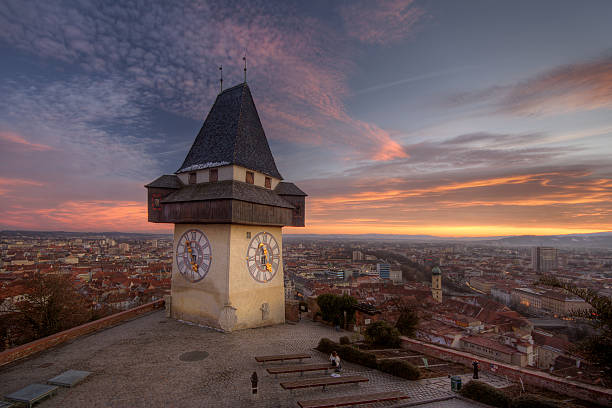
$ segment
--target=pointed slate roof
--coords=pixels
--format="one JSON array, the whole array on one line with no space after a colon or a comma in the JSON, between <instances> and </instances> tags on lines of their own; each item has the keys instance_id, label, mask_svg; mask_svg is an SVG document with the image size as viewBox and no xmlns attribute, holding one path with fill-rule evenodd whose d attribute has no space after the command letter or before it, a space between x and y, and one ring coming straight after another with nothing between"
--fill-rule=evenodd
<instances>
[{"instance_id":1,"label":"pointed slate roof","mask_svg":"<svg viewBox=\"0 0 612 408\"><path fill-rule=\"evenodd\" d=\"M271 152L249 88L245 82L219 93L204 123L182 165L176 173L184 172L226 165L238 165L281 179L283 178L278 171Z\"/></svg>"}]
</instances>

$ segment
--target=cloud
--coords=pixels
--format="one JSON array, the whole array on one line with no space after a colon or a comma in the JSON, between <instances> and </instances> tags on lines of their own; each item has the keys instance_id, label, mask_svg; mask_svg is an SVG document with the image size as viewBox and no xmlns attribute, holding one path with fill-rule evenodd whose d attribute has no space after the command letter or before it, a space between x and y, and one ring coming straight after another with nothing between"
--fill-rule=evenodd
<instances>
[{"instance_id":1,"label":"cloud","mask_svg":"<svg viewBox=\"0 0 612 408\"><path fill-rule=\"evenodd\" d=\"M343 154L348 147L353 155L365 159L384 160L405 155L387 132L374 125L357 120L347 114L343 99L348 96L347 73L354 69L350 56L356 51L338 30L317 19L298 17L290 4L275 5L229 2L219 3L191 2L187 3L155 2L144 4L128 1L119 4L113 2L87 3L45 2L36 7L30 7L19 1L8 1L0 15L0 41L26 52L65 63L91 73L120 78L138 92L142 100L167 111L202 121L218 91L218 65L223 64L226 85L242 81L242 54L247 50L249 66L248 77L269 138L303 144L321 143ZM385 16L397 12L399 21L412 21L404 14L415 7L384 5Z\"/></svg>"},{"instance_id":2,"label":"cloud","mask_svg":"<svg viewBox=\"0 0 612 408\"><path fill-rule=\"evenodd\" d=\"M361 165L346 170L345 175L352 177L359 177L365 174L387 179L390 175L419 174L466 169L481 169L498 168L513 169L531 167L535 163L550 162L561 158L570 153L578 152L581 148L560 146L552 147L544 144L554 136L542 133L504 134L485 132L477 132L456 136L440 142L427 141L410 144L402 146L402 151L406 152L406 157L393 160Z\"/></svg>"},{"instance_id":3,"label":"cloud","mask_svg":"<svg viewBox=\"0 0 612 408\"><path fill-rule=\"evenodd\" d=\"M363 0L362 1L350 2L339 10L344 23L344 28L349 35L364 43L384 45L400 41L415 31L417 23L421 21L426 14L425 10L415 5L414 0L385 0L374 2Z\"/></svg>"},{"instance_id":4,"label":"cloud","mask_svg":"<svg viewBox=\"0 0 612 408\"><path fill-rule=\"evenodd\" d=\"M320 233L331 232L358 233L370 232L403 234L470 235L476 236L524 233L562 233L610 230L612 225L608 214L612 212L612 166L604 155L594 155L583 163L568 159L577 149L564 146L537 146L556 136L543 133L509 134L477 132L455 136L438 142L422 142L404 146L410 157L393 161L360 165L332 177L302 180L298 183L308 194L307 232ZM354 221L360 219L371 220L367 222ZM577 218L570 214L581 214Z\"/></svg>"},{"instance_id":5,"label":"cloud","mask_svg":"<svg viewBox=\"0 0 612 408\"><path fill-rule=\"evenodd\" d=\"M23 179L17 178L8 178L0 177L0 196L4 195L11 191L18 186L42 186L43 184L39 182L32 180Z\"/></svg>"},{"instance_id":6,"label":"cloud","mask_svg":"<svg viewBox=\"0 0 612 408\"><path fill-rule=\"evenodd\" d=\"M140 97L133 84L116 78L101 80L82 77L77 77L70 81L57 81L44 84L28 81L19 84L5 83L0 86L3 96L0 102L0 116L7 131L3 131L1 140L27 147L18 155L3 150L0 154L2 174L31 174L39 178L54 175L58 180L79 176L93 179L108 177L129 177L158 171L157 165L147 150L154 141L146 137L148 116L138 102ZM125 136L121 130L129 129L130 136ZM31 135L27 142L21 135Z\"/></svg>"},{"instance_id":7,"label":"cloud","mask_svg":"<svg viewBox=\"0 0 612 408\"><path fill-rule=\"evenodd\" d=\"M490 112L491 108L496 112L500 113L524 116L531 115L550 115L599 109L612 109L612 56L592 61L561 66L515 84L493 87L478 91L453 95L450 100L450 104L454 106L463 105L467 103L478 104L487 104L484 110Z\"/></svg>"},{"instance_id":8,"label":"cloud","mask_svg":"<svg viewBox=\"0 0 612 408\"><path fill-rule=\"evenodd\" d=\"M127 231L150 232L171 232L171 226L160 224L147 223L146 206L143 202L121 201L80 201L66 200L59 206L50 206L38 208L32 208L28 206L16 206L5 209L0 209L0 215L5 226L11 228L40 230L41 226L47 230L92 231Z\"/></svg>"},{"instance_id":9,"label":"cloud","mask_svg":"<svg viewBox=\"0 0 612 408\"><path fill-rule=\"evenodd\" d=\"M91 78L77 77L69 81L49 82L43 85L34 81L1 84L0 114L3 128L10 129L0 132L0 143L12 148L0 150L0 194L2 198L0 217L5 225L18 228L88 230L110 229L110 215L116 216L117 223L113 229L133 228L146 231L146 215L131 209L137 202L144 206L144 184L160 173L159 164L153 157L150 150L157 142L149 137L154 131L149 128L149 114L139 104L141 96L132 84L117 78L98 80ZM109 211L108 206L118 207L115 212ZM89 203L78 206L73 203Z\"/></svg>"},{"instance_id":10,"label":"cloud","mask_svg":"<svg viewBox=\"0 0 612 408\"><path fill-rule=\"evenodd\" d=\"M469 234L489 234L498 235L508 231L519 233L551 231L568 233L573 230L592 231L610 230L612 226L609 216L612 212L612 168L608 163L597 172L566 166L550 171L535 168L531 171L488 170L488 178L485 171L435 172L425 175L413 175L381 180L371 177L333 179L326 184L319 180L304 180L299 185L310 193L307 217L310 232L338 231L359 233L370 232L403 234L434 233L438 235ZM353 220L368 218L368 223Z\"/></svg>"},{"instance_id":11,"label":"cloud","mask_svg":"<svg viewBox=\"0 0 612 408\"><path fill-rule=\"evenodd\" d=\"M52 148L44 144L32 143L26 140L24 137L17 133L9 131L0 131L0 146L8 149L13 148L30 150L41 151L51 150Z\"/></svg>"}]
</instances>

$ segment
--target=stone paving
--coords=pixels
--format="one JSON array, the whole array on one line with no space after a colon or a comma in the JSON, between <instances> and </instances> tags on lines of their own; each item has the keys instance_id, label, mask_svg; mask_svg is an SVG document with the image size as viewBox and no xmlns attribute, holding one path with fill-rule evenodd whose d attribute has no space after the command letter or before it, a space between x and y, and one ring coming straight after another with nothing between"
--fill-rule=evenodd
<instances>
[{"instance_id":1,"label":"stone paving","mask_svg":"<svg viewBox=\"0 0 612 408\"><path fill-rule=\"evenodd\" d=\"M378 404L373 406L393 407L451 397L450 378L438 378L415 381L408 381L371 369L345 362L342 375L363 375L370 379L368 383L330 387L323 393L320 388L307 390L285 391L278 384L284 379L296 379L295 375L279 375L278 380L267 374L263 365L255 362L254 356L306 352L313 356L309 363L327 362L327 356L312 349L322 336L337 340L344 333L320 324L304 321L295 325L284 325L226 333L183 323L166 318L162 310L91 335L79 338L70 343L0 368L0 395L5 395L33 383L45 381L68 369L91 371L93 375L74 388L60 389L56 396L39 404L41 408L56 407L295 407L298 399L316 399L349 394L401 390L411 397L405 404ZM208 357L198 361L181 361L180 356L191 351L207 351ZM480 406L455 398L433 406L456 407ZM259 378L259 392L255 399L251 393L250 376L255 370ZM487 374L481 379L498 387L508 385L504 379ZM305 374L304 378L320 376L320 374ZM463 384L468 381L470 375L463 375Z\"/></svg>"}]
</instances>

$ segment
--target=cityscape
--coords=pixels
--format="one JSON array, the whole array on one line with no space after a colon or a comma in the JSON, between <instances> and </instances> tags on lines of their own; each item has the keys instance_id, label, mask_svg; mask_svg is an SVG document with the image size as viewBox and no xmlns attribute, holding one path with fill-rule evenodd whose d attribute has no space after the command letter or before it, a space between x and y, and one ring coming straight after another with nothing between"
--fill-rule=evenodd
<instances>
[{"instance_id":1,"label":"cityscape","mask_svg":"<svg viewBox=\"0 0 612 408\"><path fill-rule=\"evenodd\" d=\"M266 407L587 408L612 407L612 52L612 3L608 0L571 1L317 0L212 1L0 0L0 389L0 408Z\"/></svg>"},{"instance_id":2,"label":"cityscape","mask_svg":"<svg viewBox=\"0 0 612 408\"><path fill-rule=\"evenodd\" d=\"M420 317L416 338L483 356L502 362L537 368L563 377L596 384L602 380L599 370L592 370L573 353L571 344L589 333L590 327L572 317L575 312L592 308L583 299L538 283L542 274L554 274L559 280L593 290L602 296L612 297L612 249L601 248L507 247L494 240L477 242L446 241L436 242L417 242L397 239L359 240L291 235L285 237L283 252L285 297L287 301L305 304L304 311L316 308L317 295L328 293L353 296L361 307L350 330L362 334L367 325L378 320L397 321L400 313L398 301L410 304ZM138 234L100 233L4 232L1 237L2 312L5 316L15 310L14 305L28 295L23 284L35 274L68 274L80 294L85 296L93 309L103 310L108 314L132 308L170 295L173 250L171 236ZM17 331L11 332L5 324L2 328L2 347L6 349L22 343ZM436 299L432 273L435 269L441 276L441 296Z\"/></svg>"}]
</instances>

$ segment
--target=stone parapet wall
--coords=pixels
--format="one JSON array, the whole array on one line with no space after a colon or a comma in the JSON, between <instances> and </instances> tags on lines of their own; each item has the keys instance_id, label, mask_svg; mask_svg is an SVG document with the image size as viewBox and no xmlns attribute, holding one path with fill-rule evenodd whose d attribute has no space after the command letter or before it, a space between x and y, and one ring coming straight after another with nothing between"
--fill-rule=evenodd
<instances>
[{"instance_id":1,"label":"stone parapet wall","mask_svg":"<svg viewBox=\"0 0 612 408\"><path fill-rule=\"evenodd\" d=\"M4 351L0 355L0 366L8 364L16 360L27 357L38 352L45 350L65 342L96 331L101 330L138 316L163 307L165 301L161 299L132 309L118 313L63 331L54 334Z\"/></svg>"},{"instance_id":2,"label":"stone parapet wall","mask_svg":"<svg viewBox=\"0 0 612 408\"><path fill-rule=\"evenodd\" d=\"M612 389L605 388L569 380L553 376L547 373L502 363L461 351L446 348L402 336L402 348L433 356L442 359L466 365L471 367L473 361L478 361L480 370L484 370L517 382L521 381L526 384L550 390L561 394L607 406L612 406Z\"/></svg>"}]
</instances>

